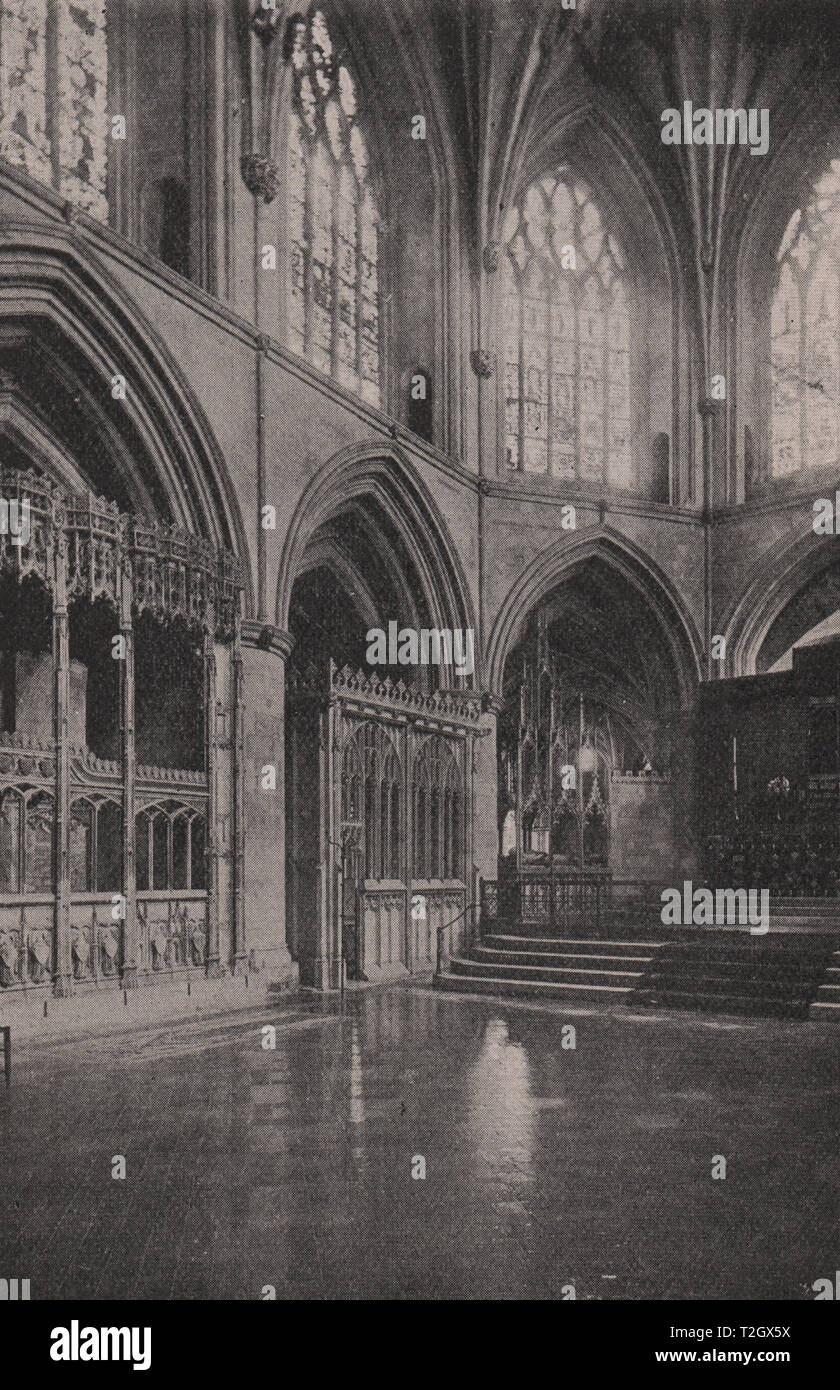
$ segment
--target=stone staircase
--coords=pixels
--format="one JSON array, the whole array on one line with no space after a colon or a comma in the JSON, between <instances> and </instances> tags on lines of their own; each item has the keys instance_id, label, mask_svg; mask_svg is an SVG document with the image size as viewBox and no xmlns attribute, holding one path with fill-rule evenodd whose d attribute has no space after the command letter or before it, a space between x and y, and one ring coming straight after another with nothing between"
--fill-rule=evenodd
<instances>
[{"instance_id":1,"label":"stone staircase","mask_svg":"<svg viewBox=\"0 0 840 1390\"><path fill-rule=\"evenodd\" d=\"M816 1005L838 941L833 935L778 932L759 939L736 931L720 930L715 935L667 943L632 996L634 1003L705 1012L806 1019Z\"/></svg>"},{"instance_id":2,"label":"stone staircase","mask_svg":"<svg viewBox=\"0 0 840 1390\"><path fill-rule=\"evenodd\" d=\"M569 936L532 935L527 927L501 923L473 949L452 957L435 978L437 988L498 996L669 1009L784 1018L812 1018L840 1022L840 926L836 908L812 907L812 900L787 900L772 918L768 935L754 938L746 930L696 927L674 928L636 924L613 925L614 940L603 926L600 933Z\"/></svg>"},{"instance_id":3,"label":"stone staircase","mask_svg":"<svg viewBox=\"0 0 840 1390\"><path fill-rule=\"evenodd\" d=\"M650 941L528 937L521 928L518 935L511 930L488 936L467 955L450 957L448 969L435 976L435 984L443 989L568 1001L622 1003L639 986L663 943Z\"/></svg>"}]
</instances>

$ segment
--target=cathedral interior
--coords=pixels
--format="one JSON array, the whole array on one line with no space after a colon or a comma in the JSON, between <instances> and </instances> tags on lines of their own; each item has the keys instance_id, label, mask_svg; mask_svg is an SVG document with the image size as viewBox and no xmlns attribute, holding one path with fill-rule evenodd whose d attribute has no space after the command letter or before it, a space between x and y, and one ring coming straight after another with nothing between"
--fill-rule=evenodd
<instances>
[{"instance_id":1,"label":"cathedral interior","mask_svg":"<svg viewBox=\"0 0 840 1390\"><path fill-rule=\"evenodd\" d=\"M5 1038L3 1237L18 1269L44 1298L810 1298L837 1268L836 1061L830 1024L840 1021L840 51L836 0L29 0L0 0L0 1029ZM142 1180L99 1183L100 1149ZM735 1156L734 1181L710 1184L707 1154ZM698 894L728 908L724 922L697 916ZM687 914L672 926L659 909L669 892Z\"/></svg>"},{"instance_id":2,"label":"cathedral interior","mask_svg":"<svg viewBox=\"0 0 840 1390\"><path fill-rule=\"evenodd\" d=\"M831 4L527 0L345 0L295 9L288 0L3 0L0 10L0 422L3 443L0 619L0 991L72 997L187 975L320 990L432 971L450 919L453 949L504 900L555 919L556 903L643 901L655 885L689 881L769 887L775 898L815 901L838 894L838 562L832 525L814 526L816 502L832 510L840 469L840 149ZM760 112L770 124L767 149L747 139L664 141L663 111ZM430 635L384 664L370 659L372 630ZM458 665L450 638L474 641L474 660Z\"/></svg>"}]
</instances>

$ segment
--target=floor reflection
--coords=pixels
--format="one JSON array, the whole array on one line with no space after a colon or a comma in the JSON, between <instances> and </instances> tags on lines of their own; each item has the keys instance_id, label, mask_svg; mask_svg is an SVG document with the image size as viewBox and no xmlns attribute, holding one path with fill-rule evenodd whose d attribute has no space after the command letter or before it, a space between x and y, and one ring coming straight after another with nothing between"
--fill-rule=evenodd
<instances>
[{"instance_id":1,"label":"floor reflection","mask_svg":"<svg viewBox=\"0 0 840 1390\"><path fill-rule=\"evenodd\" d=\"M564 1048L562 1011L436 994L429 988L404 986L351 993L342 1012L330 1000L292 1000L251 1020L149 1028L133 1039L114 1038L20 1048L12 1090L0 1096L4 1142L3 1263L31 1280L32 1298L260 1298L267 1287L283 1298L556 1298L572 1284L578 1298L807 1297L811 1283L836 1268L837 1232L833 1206L838 1104L835 1030L825 1025L749 1020L725 1029L698 1018L575 1016L576 1048ZM710 1178L714 1154L730 1156L726 1181ZM127 1181L111 1180L111 1157L126 1155ZM263 1024L276 1027L275 1049L263 1048Z\"/></svg>"},{"instance_id":2,"label":"floor reflection","mask_svg":"<svg viewBox=\"0 0 840 1390\"><path fill-rule=\"evenodd\" d=\"M510 1041L508 1024L503 1018L492 1018L486 1022L477 1056L465 1069L465 1089L468 1152L479 1184L506 1183L515 1169L518 1180L533 1179L534 1141L534 1110L532 1101L529 1060L524 1044Z\"/></svg>"}]
</instances>

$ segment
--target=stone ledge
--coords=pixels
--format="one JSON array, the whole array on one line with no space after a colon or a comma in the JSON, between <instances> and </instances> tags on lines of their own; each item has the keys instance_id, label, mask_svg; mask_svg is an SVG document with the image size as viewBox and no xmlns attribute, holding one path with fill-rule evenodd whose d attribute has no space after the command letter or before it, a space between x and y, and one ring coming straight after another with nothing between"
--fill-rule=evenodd
<instances>
[{"instance_id":1,"label":"stone ledge","mask_svg":"<svg viewBox=\"0 0 840 1390\"><path fill-rule=\"evenodd\" d=\"M159 981L148 987L128 991L126 1004L122 990L91 990L65 998L57 998L44 992L30 991L0 996L0 1024L11 1027L13 1055L18 1042L59 1041L124 1032L131 1033L146 1027L188 1020L197 1016L217 1016L264 1009L268 1003L270 975L258 976L247 974L234 977L228 974L221 979L191 978L189 995L184 978L168 982ZM46 1018L42 1008L47 1003ZM291 992L291 984L283 992Z\"/></svg>"}]
</instances>

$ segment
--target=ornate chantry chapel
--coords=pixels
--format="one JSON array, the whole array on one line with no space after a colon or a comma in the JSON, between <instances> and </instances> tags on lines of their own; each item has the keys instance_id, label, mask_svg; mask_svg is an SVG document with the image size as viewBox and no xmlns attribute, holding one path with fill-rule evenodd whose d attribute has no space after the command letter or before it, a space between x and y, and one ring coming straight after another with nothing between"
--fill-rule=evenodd
<instances>
[{"instance_id":1,"label":"ornate chantry chapel","mask_svg":"<svg viewBox=\"0 0 840 1390\"><path fill-rule=\"evenodd\" d=\"M62 995L71 1009L89 994L177 982L320 990L429 972L497 915L549 929L689 879L818 900L840 892L838 681L840 562L836 534L814 527L814 504L840 487L840 44L834 6L630 0L392 0L274 0L0 0L0 1005ZM769 145L663 143L662 111L753 106L768 113ZM370 633L409 634L401 658L373 663Z\"/></svg>"}]
</instances>

